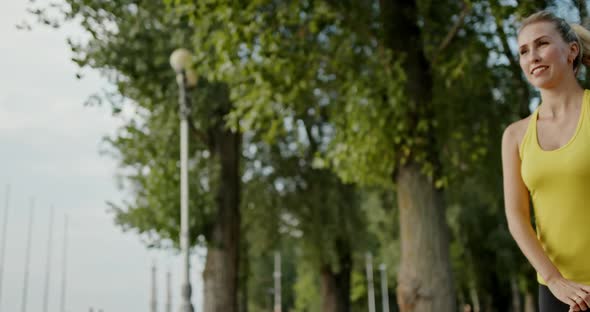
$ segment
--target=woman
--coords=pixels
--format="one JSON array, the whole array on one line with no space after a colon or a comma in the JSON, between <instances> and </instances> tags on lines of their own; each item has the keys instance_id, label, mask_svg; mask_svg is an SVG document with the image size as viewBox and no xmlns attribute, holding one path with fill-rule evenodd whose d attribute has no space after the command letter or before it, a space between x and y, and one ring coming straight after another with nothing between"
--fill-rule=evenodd
<instances>
[{"instance_id":1,"label":"woman","mask_svg":"<svg viewBox=\"0 0 590 312\"><path fill-rule=\"evenodd\" d=\"M521 68L529 82L540 91L542 103L529 117L513 123L505 129L502 140L502 155L505 208L510 232L521 250L536 271L539 284L539 303L541 312L574 311L590 311L590 224L587 219L590 214L590 91L582 88L576 78L576 74L581 66L590 64L590 32L579 25L570 25L562 19L548 12L542 11L525 19L518 33L518 43ZM536 234L530 222L529 199L534 209L536 224Z\"/></svg>"}]
</instances>

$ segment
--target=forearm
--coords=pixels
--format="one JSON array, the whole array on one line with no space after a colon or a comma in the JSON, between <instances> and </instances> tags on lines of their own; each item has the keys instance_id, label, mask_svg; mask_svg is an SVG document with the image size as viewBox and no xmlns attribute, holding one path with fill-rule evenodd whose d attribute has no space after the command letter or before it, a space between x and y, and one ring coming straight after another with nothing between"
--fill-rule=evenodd
<instances>
[{"instance_id":1,"label":"forearm","mask_svg":"<svg viewBox=\"0 0 590 312\"><path fill-rule=\"evenodd\" d=\"M557 268L548 257L536 235L530 222L521 218L512 218L512 220L509 224L509 229L512 235L520 249L539 275L547 282L554 277L561 276L561 274Z\"/></svg>"}]
</instances>

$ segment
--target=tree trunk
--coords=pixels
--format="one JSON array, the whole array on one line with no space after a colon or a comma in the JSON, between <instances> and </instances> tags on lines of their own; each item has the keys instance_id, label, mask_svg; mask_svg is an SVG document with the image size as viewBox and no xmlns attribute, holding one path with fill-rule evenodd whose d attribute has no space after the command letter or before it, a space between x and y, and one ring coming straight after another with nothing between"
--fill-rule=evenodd
<instances>
[{"instance_id":1,"label":"tree trunk","mask_svg":"<svg viewBox=\"0 0 590 312\"><path fill-rule=\"evenodd\" d=\"M331 265L325 263L321 268L321 284L322 312L350 312L350 282L352 266L352 253L347 238L340 238L335 241L336 249L338 253L338 262L339 268L338 273L334 271Z\"/></svg>"},{"instance_id":2,"label":"tree trunk","mask_svg":"<svg viewBox=\"0 0 590 312\"><path fill-rule=\"evenodd\" d=\"M204 312L237 312L238 302L237 298L238 291L240 214L239 210L240 184L239 166L241 134L232 132L223 126L223 118L219 118L218 124L210 131L212 138L211 149L220 162L220 169L219 182L216 196L217 216L209 241L205 269L203 273L204 285ZM226 114L220 112L219 117Z\"/></svg>"},{"instance_id":3,"label":"tree trunk","mask_svg":"<svg viewBox=\"0 0 590 312\"><path fill-rule=\"evenodd\" d=\"M397 298L401 312L456 312L456 306L450 261L448 236L442 192L435 189L433 181L420 172L420 167L411 157L406 164L398 163L398 169L394 176L398 191L398 204L400 212L400 230L401 252L400 269L398 275ZM380 4L385 46L395 52L404 55L403 67L407 77L405 89L408 100L408 119L410 123L410 129L416 129L417 120L433 121L434 117L434 110L432 104L433 81L431 64L425 55L419 22L420 19L415 1L401 0L381 0ZM426 151L428 161L435 167L435 176L441 168L437 156L437 142L434 134L432 130L425 133L411 133L410 136L426 136L427 143L416 148Z\"/></svg>"},{"instance_id":4,"label":"tree trunk","mask_svg":"<svg viewBox=\"0 0 590 312\"><path fill-rule=\"evenodd\" d=\"M321 288L322 308L322 312L350 312L350 282L351 266L349 262L349 265L341 267L339 272L335 273L328 264L324 266L321 271Z\"/></svg>"},{"instance_id":5,"label":"tree trunk","mask_svg":"<svg viewBox=\"0 0 590 312\"><path fill-rule=\"evenodd\" d=\"M512 276L510 280L511 287L512 307L512 311L516 312L520 312L522 311L521 302L520 291L518 288L518 283L515 276Z\"/></svg>"},{"instance_id":6,"label":"tree trunk","mask_svg":"<svg viewBox=\"0 0 590 312\"><path fill-rule=\"evenodd\" d=\"M448 230L446 225L444 207L441 193L434 188L431 181L421 173L418 166L405 166L399 169L397 180L398 190L398 202L400 213L400 225L401 257L398 278L397 296L400 312L432 312L437 311L452 312L456 311L449 254Z\"/></svg>"},{"instance_id":7,"label":"tree trunk","mask_svg":"<svg viewBox=\"0 0 590 312\"><path fill-rule=\"evenodd\" d=\"M537 310L535 296L530 292L526 292L525 295L525 303L524 312L536 312Z\"/></svg>"}]
</instances>

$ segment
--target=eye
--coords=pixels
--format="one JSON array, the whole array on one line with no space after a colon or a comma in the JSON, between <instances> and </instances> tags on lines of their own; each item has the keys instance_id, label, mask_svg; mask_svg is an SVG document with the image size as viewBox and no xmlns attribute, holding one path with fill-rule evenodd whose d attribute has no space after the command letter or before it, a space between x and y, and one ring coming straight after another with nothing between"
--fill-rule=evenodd
<instances>
[{"instance_id":1,"label":"eye","mask_svg":"<svg viewBox=\"0 0 590 312\"><path fill-rule=\"evenodd\" d=\"M527 50L521 50L520 53L520 55L524 55L529 51Z\"/></svg>"}]
</instances>

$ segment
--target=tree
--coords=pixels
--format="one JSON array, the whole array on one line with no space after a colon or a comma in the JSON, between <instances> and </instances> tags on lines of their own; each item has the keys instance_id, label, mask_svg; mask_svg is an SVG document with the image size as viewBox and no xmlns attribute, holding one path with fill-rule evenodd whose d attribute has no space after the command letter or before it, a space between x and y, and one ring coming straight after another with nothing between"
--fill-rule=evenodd
<instances>
[{"instance_id":1,"label":"tree","mask_svg":"<svg viewBox=\"0 0 590 312\"><path fill-rule=\"evenodd\" d=\"M402 261L398 284L398 301L404 310L425 309L429 306L453 310L454 305L444 210L441 189L446 183L440 172L437 137L431 131L434 127L433 84L430 60L426 58L423 35L418 23L420 18L429 18L428 11L419 11L415 3L382 2L378 3L344 3L260 1L247 4L218 1L194 3L186 0L182 8L192 12L198 31L194 34L204 51L199 57L202 70L229 83L237 109L231 116L240 116L244 128L268 129L271 136L276 117L286 111L304 112L311 104L316 114L331 110L336 133L324 153L329 164L346 181L390 187L396 184L400 209ZM444 289L442 293L427 290ZM415 230L425 235L412 235Z\"/></svg>"},{"instance_id":2,"label":"tree","mask_svg":"<svg viewBox=\"0 0 590 312\"><path fill-rule=\"evenodd\" d=\"M92 37L88 43L71 43L79 65L102 69L118 86L114 96L106 96L116 113L130 99L139 111L111 142L125 169L124 181L135 191L133 201L114 206L119 224L128 229L137 229L153 246L177 238L178 207L176 88L166 57L172 49L189 41L196 51L195 66L203 80L194 96L193 130L191 184L192 230L203 235L214 251L210 257L244 264L241 275L243 306L262 307L259 298L269 286L255 275L265 270L251 260L263 250L283 250L298 260L290 264L292 280L298 275L297 296L291 300L300 308L320 308L313 301L321 297L326 307L342 312L364 299L354 248L368 241L353 236L357 228L376 241L369 244L389 266L401 265L390 273L397 277L397 299L402 311L454 310L455 292L460 302L476 304L483 309L517 310L522 291L530 298L534 284L533 273L509 236L503 211L499 149L501 131L511 121L526 116L534 93L523 79L510 44L518 25L514 21L554 2L538 0L509 5L502 1L300 1L260 0L244 2L221 0L168 0L169 7L151 3L126 1L114 3L86 0L68 0L67 18L79 18ZM214 279L226 268L212 260L210 285L229 285L233 294L238 270L230 266L229 282ZM216 252L234 242L241 215L245 218L240 233L249 240L238 251L234 244L226 259ZM235 309L235 294L217 300L214 292L208 292L208 302L230 302L229 306L208 305L208 311ZM238 171L238 152L247 155L241 164L243 172ZM387 211L378 207L374 194L383 200ZM224 187L237 191L230 196L221 196ZM245 195L238 198L241 177ZM381 224L374 215L390 218ZM489 267L500 268L505 274L490 271ZM240 252L250 257L236 260ZM575 4L583 16L585 7ZM241 212L235 209L238 199L241 203Z\"/></svg>"},{"instance_id":3,"label":"tree","mask_svg":"<svg viewBox=\"0 0 590 312\"><path fill-rule=\"evenodd\" d=\"M312 168L313 156L320 147L324 138L321 129L330 127L326 120L306 114L288 117L284 127L278 128L278 133L273 144L258 143L254 151L247 154L253 159L251 163L270 170L265 175L264 170L248 169L248 173L258 173L258 178L247 173L248 179L257 180L255 190L255 196L264 196L273 203L267 205L270 209L260 210L257 219L265 218L268 222L254 231L263 231L267 236L276 238L270 243L283 250L288 249L282 241L292 242L298 264L303 263L305 268L312 268L320 287L322 311L350 311L350 278L353 267L354 250L361 248L365 239L364 216L360 208L357 192L354 186L344 184L329 170ZM317 303L298 300L298 307Z\"/></svg>"},{"instance_id":4,"label":"tree","mask_svg":"<svg viewBox=\"0 0 590 312\"><path fill-rule=\"evenodd\" d=\"M168 60L171 51L185 44L192 36L192 26L188 17L167 10L165 5L157 2L129 1L108 2L89 0L72 0L65 3L54 22L49 21L49 8L38 8L32 11L49 24L58 24L76 19L91 36L87 42L69 42L74 53L74 61L82 68L86 66L100 70L116 87L116 91L93 97L95 101L107 99L118 114L126 104L137 111L115 137L108 139L113 154L119 158L124 174L122 181L133 193L132 200L121 205L111 203L116 222L125 229L134 229L146 236L149 246L177 246L179 217L179 151L178 146L177 87ZM202 79L190 100L193 104L189 119L192 138L190 146L190 215L191 241L193 245L200 241L195 238L202 236L207 245L207 259L204 273L205 305L215 311L237 311L240 228L240 185L241 133L225 126L224 116L232 109L227 88L224 83Z\"/></svg>"}]
</instances>

